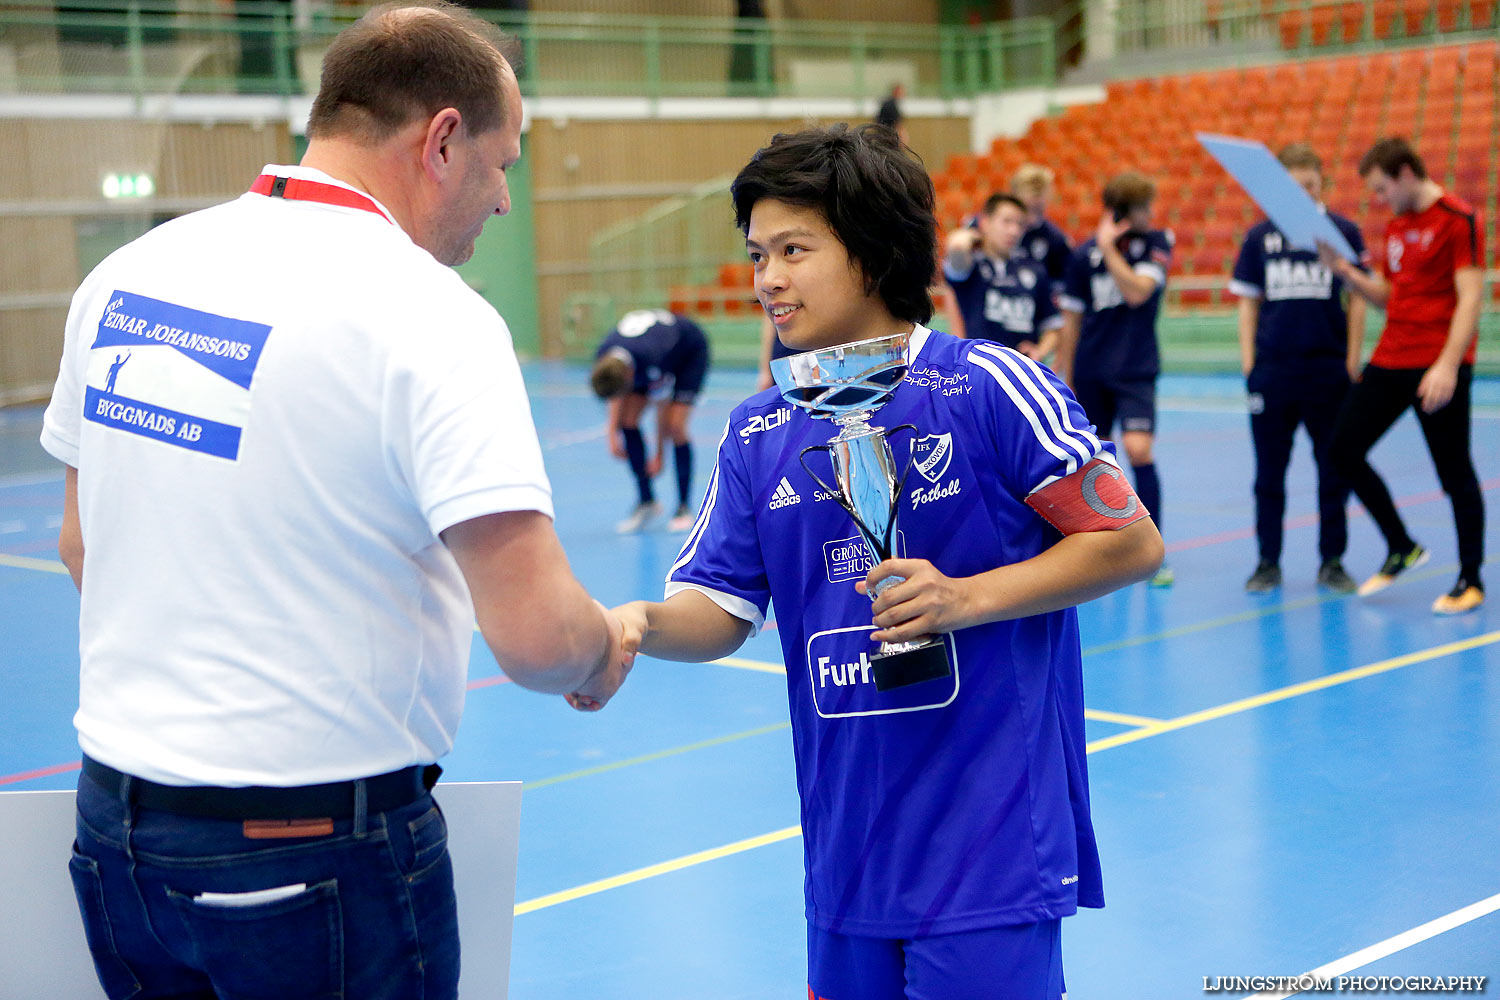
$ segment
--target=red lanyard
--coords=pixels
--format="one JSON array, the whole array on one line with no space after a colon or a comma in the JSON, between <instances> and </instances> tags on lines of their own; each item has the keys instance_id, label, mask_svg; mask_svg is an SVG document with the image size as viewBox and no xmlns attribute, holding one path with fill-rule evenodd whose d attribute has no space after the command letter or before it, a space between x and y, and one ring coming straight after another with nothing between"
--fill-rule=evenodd
<instances>
[{"instance_id":1,"label":"red lanyard","mask_svg":"<svg viewBox=\"0 0 1500 1000\"><path fill-rule=\"evenodd\" d=\"M259 176L250 189L251 193L290 200L309 201L362 210L374 213L394 224L394 220L372 199L363 194L344 187L308 180L285 177L267 173Z\"/></svg>"}]
</instances>

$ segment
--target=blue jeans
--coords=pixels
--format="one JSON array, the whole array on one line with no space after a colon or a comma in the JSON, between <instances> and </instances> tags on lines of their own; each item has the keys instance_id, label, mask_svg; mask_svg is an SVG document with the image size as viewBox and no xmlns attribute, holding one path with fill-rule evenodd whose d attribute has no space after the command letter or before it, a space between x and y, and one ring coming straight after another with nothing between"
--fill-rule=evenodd
<instances>
[{"instance_id":1,"label":"blue jeans","mask_svg":"<svg viewBox=\"0 0 1500 1000\"><path fill-rule=\"evenodd\" d=\"M70 866L88 943L101 983L110 1000L336 1000L451 1000L457 993L459 950L455 894L444 816L428 793L400 809L334 821L332 834L281 839L247 839L242 822L182 816L128 805L85 776L79 781L77 835ZM247 899L232 895L280 889Z\"/></svg>"}]
</instances>

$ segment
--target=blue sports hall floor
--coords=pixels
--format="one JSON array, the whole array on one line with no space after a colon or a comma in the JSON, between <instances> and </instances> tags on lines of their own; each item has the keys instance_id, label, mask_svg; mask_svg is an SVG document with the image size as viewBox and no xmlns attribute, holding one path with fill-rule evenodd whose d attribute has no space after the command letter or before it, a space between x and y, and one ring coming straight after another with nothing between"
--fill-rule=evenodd
<instances>
[{"instance_id":1,"label":"blue sports hall floor","mask_svg":"<svg viewBox=\"0 0 1500 1000\"><path fill-rule=\"evenodd\" d=\"M1500 591L1477 612L1437 619L1428 608L1457 574L1452 517L1410 414L1372 453L1431 561L1370 600L1317 590L1315 484L1307 439L1299 439L1290 477L1284 587L1274 595L1247 596L1242 585L1254 565L1249 428L1238 379L1184 376L1164 378L1159 453L1173 589L1131 588L1081 608L1094 806L1109 906L1064 921L1065 972L1073 999L1203 997L1206 976L1463 976L1500 974ZM802 856L781 660L775 631L766 631L718 665L639 662L628 686L602 714L586 715L505 682L481 642L472 651L469 701L455 751L445 762L448 780L523 779L525 785L511 988L515 1000L759 1000L805 997ZM0 791L69 787L75 782L78 752L69 720L76 700L77 598L55 555L63 489L60 471L35 445L40 409L0 410ZM559 531L577 576L605 603L656 596L681 539L662 532L619 538L612 527L632 501L626 470L606 458L602 407L586 394L580 369L537 363L526 371L555 494ZM1500 549L1500 384L1476 386L1475 459L1490 510L1489 552ZM714 372L693 424L702 488L727 411L752 387L748 372ZM1353 506L1347 568L1360 579L1386 554L1369 519ZM1488 582L1500 586L1492 554Z\"/></svg>"}]
</instances>

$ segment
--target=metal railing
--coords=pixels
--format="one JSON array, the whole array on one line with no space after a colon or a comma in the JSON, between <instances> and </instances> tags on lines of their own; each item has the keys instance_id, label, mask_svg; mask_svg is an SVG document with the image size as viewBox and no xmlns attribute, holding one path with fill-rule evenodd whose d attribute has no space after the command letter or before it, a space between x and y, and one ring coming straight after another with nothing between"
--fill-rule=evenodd
<instances>
[{"instance_id":1,"label":"metal railing","mask_svg":"<svg viewBox=\"0 0 1500 1000\"><path fill-rule=\"evenodd\" d=\"M904 82L911 96L957 98L1024 85L1051 84L1057 77L1054 22L1046 17L976 27L745 19L489 12L498 25L517 36L524 54L520 77L526 96L737 97L803 96L866 99L883 96L894 82ZM266 0L239 0L229 5L199 0L68 0L60 7L8 0L0 4L0 92L98 92L144 94L204 91L300 96L314 87L322 50L359 10L346 7L318 9L300 24L287 5Z\"/></svg>"}]
</instances>

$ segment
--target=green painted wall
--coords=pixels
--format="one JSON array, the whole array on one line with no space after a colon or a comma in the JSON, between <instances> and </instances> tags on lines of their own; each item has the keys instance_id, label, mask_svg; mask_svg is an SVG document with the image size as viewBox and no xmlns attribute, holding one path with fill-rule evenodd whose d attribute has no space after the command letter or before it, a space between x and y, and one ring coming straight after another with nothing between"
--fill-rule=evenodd
<instances>
[{"instance_id":1,"label":"green painted wall","mask_svg":"<svg viewBox=\"0 0 1500 1000\"><path fill-rule=\"evenodd\" d=\"M535 358L541 353L535 246L534 214L528 138L523 135L521 160L507 173L512 206L508 215L490 220L477 243L474 258L458 269L463 278L492 304L509 325L518 355Z\"/></svg>"}]
</instances>

